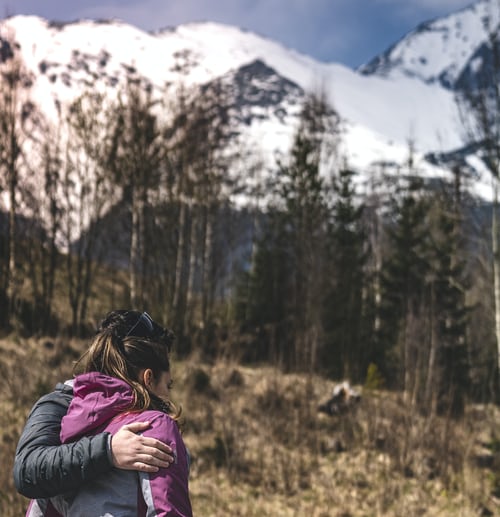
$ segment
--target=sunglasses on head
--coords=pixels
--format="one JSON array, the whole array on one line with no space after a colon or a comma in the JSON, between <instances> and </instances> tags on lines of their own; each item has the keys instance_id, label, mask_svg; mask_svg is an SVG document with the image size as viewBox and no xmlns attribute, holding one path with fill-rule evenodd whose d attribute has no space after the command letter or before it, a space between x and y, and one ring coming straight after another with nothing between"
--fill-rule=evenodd
<instances>
[{"instance_id":1,"label":"sunglasses on head","mask_svg":"<svg viewBox=\"0 0 500 517\"><path fill-rule=\"evenodd\" d=\"M152 339L161 342L165 341L169 349L171 345L170 340L170 335L163 328L156 324L147 312L144 312L139 316L137 321L127 333L125 337L132 336Z\"/></svg>"},{"instance_id":2,"label":"sunglasses on head","mask_svg":"<svg viewBox=\"0 0 500 517\"><path fill-rule=\"evenodd\" d=\"M152 319L147 312L143 312L139 317L137 321L127 333L126 337L130 336L143 337L152 337L155 329L153 323Z\"/></svg>"}]
</instances>

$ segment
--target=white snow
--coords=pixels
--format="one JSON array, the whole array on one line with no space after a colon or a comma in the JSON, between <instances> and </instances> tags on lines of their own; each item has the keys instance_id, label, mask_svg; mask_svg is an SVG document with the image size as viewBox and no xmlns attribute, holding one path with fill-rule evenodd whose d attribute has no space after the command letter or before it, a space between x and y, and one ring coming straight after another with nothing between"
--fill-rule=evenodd
<instances>
[{"instance_id":1,"label":"white snow","mask_svg":"<svg viewBox=\"0 0 500 517\"><path fill-rule=\"evenodd\" d=\"M86 81L94 75L97 88L106 89L116 95L112 82L115 78L123 82L126 67L133 67L139 75L148 78L158 95L165 95L165 85L174 83L188 85L210 81L259 59L307 91L324 91L343 120L345 129L343 148L351 166L364 171L379 162L404 162L408 157L409 141L413 144L419 157L430 151L451 151L463 145L461 127L453 94L435 80L443 71L455 79L485 37L482 19L491 7L492 0L481 0L475 4L457 13L430 23L426 30L412 33L393 48L390 54L391 67L385 76L361 74L339 64L325 64L291 50L271 40L237 28L209 22L188 24L154 34L148 33L116 20L107 23L85 20L60 26L53 26L45 20L32 16L16 16L0 22L0 36L13 35L21 43L23 59L36 78L32 93L37 102L49 116L55 117L55 99L68 103L87 88ZM247 129L243 139L247 148L254 148L254 155L273 165L276 152L287 152L294 129L290 113L285 124L277 119L255 122ZM43 62L47 68L43 74L40 68Z\"/></svg>"}]
</instances>

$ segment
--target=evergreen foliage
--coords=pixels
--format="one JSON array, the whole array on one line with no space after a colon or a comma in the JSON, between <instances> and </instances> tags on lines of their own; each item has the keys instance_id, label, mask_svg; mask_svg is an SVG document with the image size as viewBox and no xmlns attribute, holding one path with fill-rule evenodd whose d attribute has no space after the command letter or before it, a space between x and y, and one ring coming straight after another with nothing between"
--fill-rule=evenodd
<instances>
[{"instance_id":1,"label":"evergreen foliage","mask_svg":"<svg viewBox=\"0 0 500 517\"><path fill-rule=\"evenodd\" d=\"M70 137L58 139L48 129L35 140L27 135L37 152L37 164L45 173L45 197L27 192L11 181L15 199L50 216L43 225L32 225L18 244L14 267L8 251L10 221L23 221L16 213L1 221L0 305L7 307L17 299L17 315L27 333L60 328L62 321L77 334L105 307L131 305L144 308L176 330L180 354L196 351L212 358L221 353L254 361L269 361L287 370L318 372L335 379L347 378L375 389L382 384L403 389L408 399L421 410L461 417L473 377L475 386L491 382L493 368L478 366L479 360L494 363L493 318L475 309L476 321L470 322L468 300L474 286L465 280L468 271L481 276L481 285L489 286L491 269L478 267L476 262L488 263L492 250L486 245L465 245L463 232L465 207L456 188L454 197L422 181L410 155L409 166L399 174L396 185L383 177L373 207L361 194L357 176L339 152L340 119L321 95L309 95L304 103L289 154L278 160L273 180L267 187L265 210L239 210L232 204L234 155L226 148L231 134L231 100L223 89L182 90L172 107L152 99L147 86L133 81L110 111L103 109L104 101L95 91L74 101L57 131ZM25 281L16 275L19 289L10 297L6 282L13 269L30 273ZM485 343L473 343L480 354L471 353L469 336L485 336ZM93 285L98 275L106 276L105 288ZM0 130L0 151L8 148ZM478 327L490 329L478 335Z\"/></svg>"},{"instance_id":2,"label":"evergreen foliage","mask_svg":"<svg viewBox=\"0 0 500 517\"><path fill-rule=\"evenodd\" d=\"M384 353L381 366L385 375L393 380L398 378L397 372L403 373L403 378L399 377L399 384L403 385L406 365L415 367L416 343L420 336L415 335L422 327L423 309L426 305L427 284L426 279L430 267L428 259L428 222L427 215L428 205L423 197L422 185L418 178L410 177L406 188L398 193L392 204L391 219L388 224L388 252L383 264L381 279L382 300L380 306L380 328L378 332L379 347Z\"/></svg>"},{"instance_id":3,"label":"evergreen foliage","mask_svg":"<svg viewBox=\"0 0 500 517\"><path fill-rule=\"evenodd\" d=\"M349 378L356 381L361 381L365 375L370 355L370 346L372 339L367 316L366 304L370 301L365 297L364 289L365 281L365 266L367 257L366 236L362 221L364 205L356 202L355 187L353 181L355 172L343 167L333 179L334 202L331 213L328 240L328 258L327 289L324 310L325 343L324 360L331 375L338 378Z\"/></svg>"},{"instance_id":4,"label":"evergreen foliage","mask_svg":"<svg viewBox=\"0 0 500 517\"><path fill-rule=\"evenodd\" d=\"M433 300L432 300L435 317L437 348L437 411L448 413L455 417L462 416L469 383L469 376L467 362L467 326L468 310L465 299L466 283L461 232L461 216L455 203L446 196L437 196L437 230L432 251L434 259Z\"/></svg>"}]
</instances>

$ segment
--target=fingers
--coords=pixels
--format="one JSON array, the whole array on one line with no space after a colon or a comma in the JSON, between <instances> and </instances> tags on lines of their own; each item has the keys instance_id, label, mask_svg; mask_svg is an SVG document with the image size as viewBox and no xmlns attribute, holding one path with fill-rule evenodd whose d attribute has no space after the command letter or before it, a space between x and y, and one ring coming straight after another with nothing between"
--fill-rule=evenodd
<instances>
[{"instance_id":1,"label":"fingers","mask_svg":"<svg viewBox=\"0 0 500 517\"><path fill-rule=\"evenodd\" d=\"M158 450L160 452L159 457L164 457L161 453L165 453L169 456L172 452L171 447L164 443L156 439L142 436L141 439L141 444L147 447L151 447ZM127 430L133 432L134 434L149 428L151 422L145 421L147 422L136 422L129 424L124 425L120 430Z\"/></svg>"},{"instance_id":2,"label":"fingers","mask_svg":"<svg viewBox=\"0 0 500 517\"><path fill-rule=\"evenodd\" d=\"M147 437L137 433L145 430L150 427L150 422L134 422L123 426L111 439L111 452L113 465L119 468L127 470L138 470L152 473L157 472L159 468L166 468L174 461L173 452L170 446L152 437Z\"/></svg>"},{"instance_id":3,"label":"fingers","mask_svg":"<svg viewBox=\"0 0 500 517\"><path fill-rule=\"evenodd\" d=\"M168 446L169 452L163 451L155 447L143 447L140 452L146 456L140 460L144 463L156 465L162 467L166 467L174 461L173 453Z\"/></svg>"},{"instance_id":4,"label":"fingers","mask_svg":"<svg viewBox=\"0 0 500 517\"><path fill-rule=\"evenodd\" d=\"M148 437L143 437L141 442L143 446L152 448L158 452L159 457L163 457L164 454L171 455L173 449L168 445L154 438Z\"/></svg>"},{"instance_id":5,"label":"fingers","mask_svg":"<svg viewBox=\"0 0 500 517\"><path fill-rule=\"evenodd\" d=\"M129 468L141 470L147 472L156 472L160 468L165 468L169 467L172 462L173 464L174 458L171 456L166 454L160 458L154 449L150 454L144 450L140 454L136 454L132 461L133 462ZM148 470L151 468L152 470Z\"/></svg>"},{"instance_id":6,"label":"fingers","mask_svg":"<svg viewBox=\"0 0 500 517\"><path fill-rule=\"evenodd\" d=\"M144 463L137 462L133 464L133 470L135 470L148 473L154 473L159 471L159 467L152 465Z\"/></svg>"}]
</instances>

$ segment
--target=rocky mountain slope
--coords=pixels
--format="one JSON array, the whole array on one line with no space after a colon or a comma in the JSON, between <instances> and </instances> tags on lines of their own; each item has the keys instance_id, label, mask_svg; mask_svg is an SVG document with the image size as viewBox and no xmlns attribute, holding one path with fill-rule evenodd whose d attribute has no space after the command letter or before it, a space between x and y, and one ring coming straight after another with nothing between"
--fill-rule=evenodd
<instances>
[{"instance_id":1,"label":"rocky mountain slope","mask_svg":"<svg viewBox=\"0 0 500 517\"><path fill-rule=\"evenodd\" d=\"M48 116L55 118L58 104L70 101L89 87L103 89L113 96L131 73L146 79L156 95L166 97L179 85L208 84L219 78L230 87L234 101L233 112L238 125L234 134L235 146L243 142L250 155L259 157L270 171L274 167L276 154L287 152L305 92L323 90L343 120L343 143L341 151L351 165L366 174L380 167L397 169L408 157L408 141L413 142L422 174L433 175L447 174L424 158L429 153L452 152L464 146L463 131L454 96L466 74L479 73L487 47L485 19L494 24L498 21L493 12L494 0L481 0L459 12L421 25L385 52L356 71L335 63L325 64L286 48L275 42L238 28L214 23L187 24L149 34L119 21L82 21L60 25L34 16L17 16L0 21L0 59L8 57L12 45L18 44L24 61L33 76L32 95ZM489 187L486 175L472 186L477 194L488 196Z\"/></svg>"}]
</instances>

